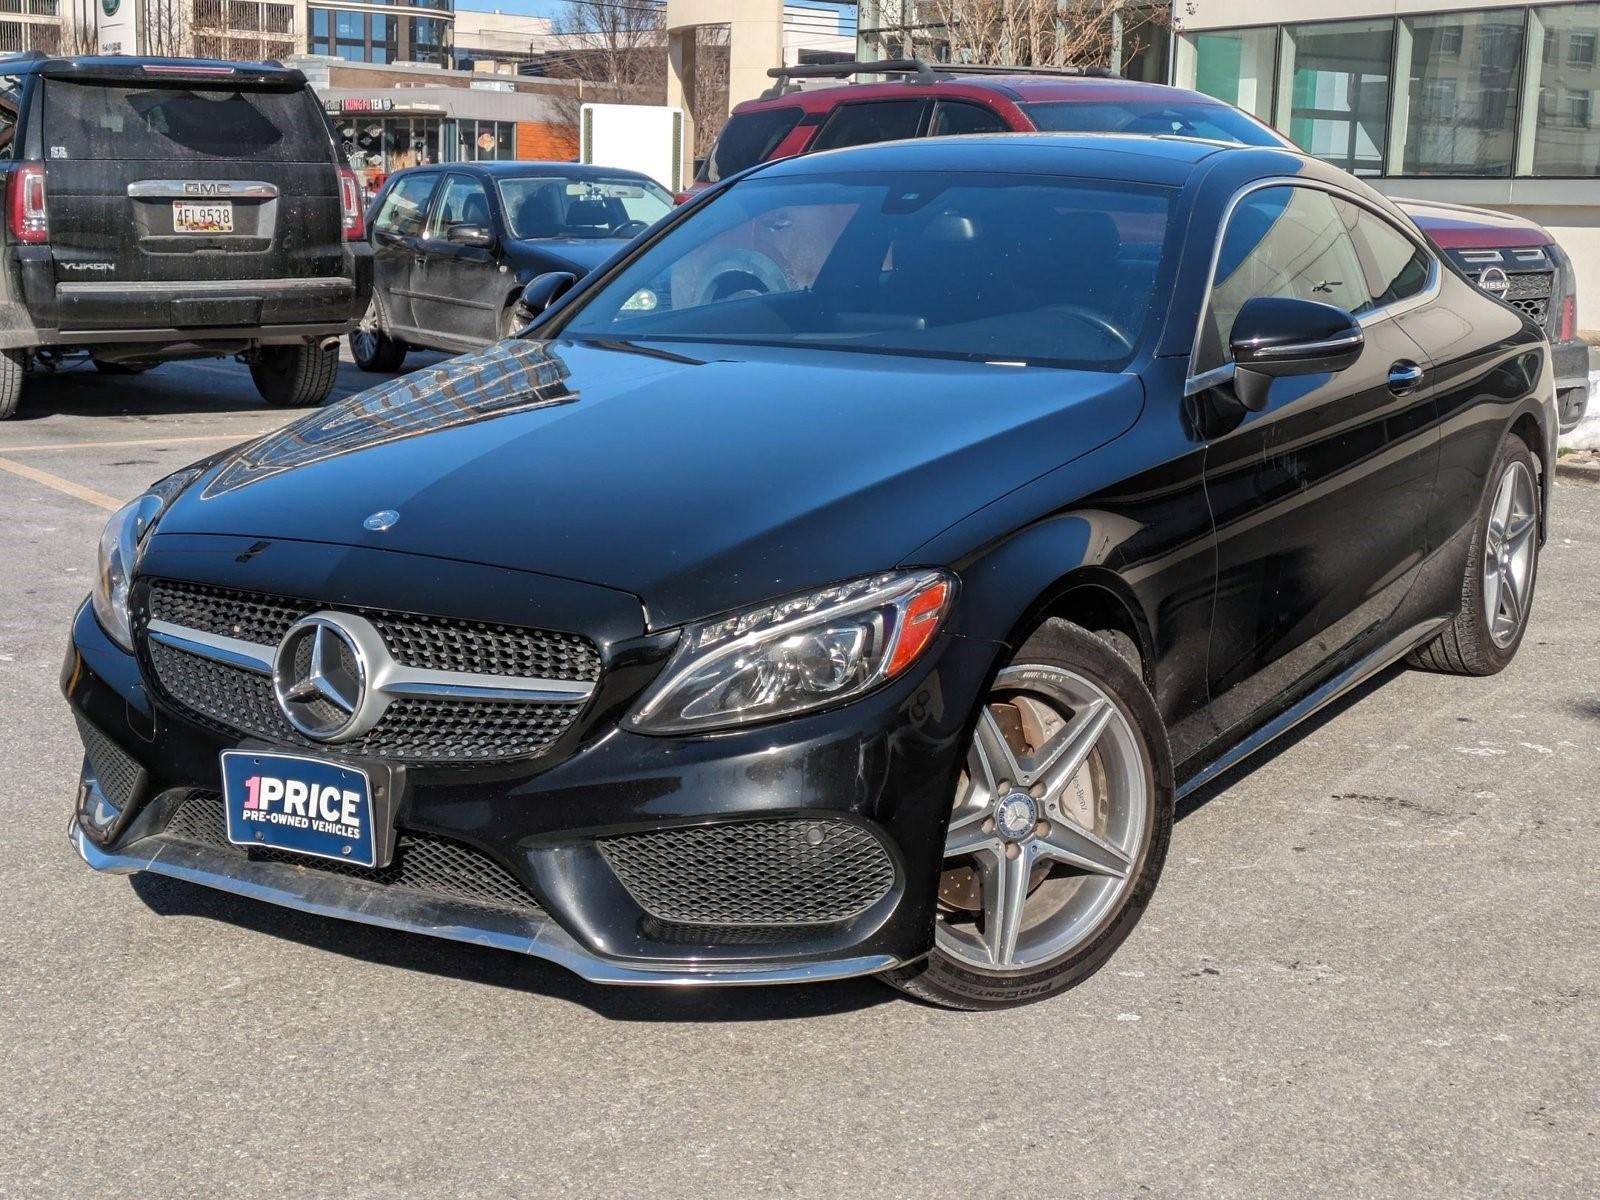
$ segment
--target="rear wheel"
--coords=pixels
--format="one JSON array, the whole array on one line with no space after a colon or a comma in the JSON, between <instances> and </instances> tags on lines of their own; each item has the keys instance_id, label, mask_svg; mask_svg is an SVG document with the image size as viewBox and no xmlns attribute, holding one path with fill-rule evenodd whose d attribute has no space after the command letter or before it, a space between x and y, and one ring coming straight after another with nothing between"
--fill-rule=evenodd
<instances>
[{"instance_id":1,"label":"rear wheel","mask_svg":"<svg viewBox=\"0 0 1600 1200\"><path fill-rule=\"evenodd\" d=\"M1437 638L1407 660L1415 666L1451 674L1490 675L1509 665L1522 641L1533 600L1537 573L1540 502L1536 462L1529 447L1514 434L1501 447L1490 474L1491 485L1485 491L1464 574L1460 606L1452 621Z\"/></svg>"},{"instance_id":2,"label":"rear wheel","mask_svg":"<svg viewBox=\"0 0 1600 1200\"><path fill-rule=\"evenodd\" d=\"M30 355L27 350L20 349L0 350L0 420L12 418L18 410Z\"/></svg>"},{"instance_id":3,"label":"rear wheel","mask_svg":"<svg viewBox=\"0 0 1600 1200\"><path fill-rule=\"evenodd\" d=\"M321 404L333 389L338 365L337 344L323 348L311 344L263 347L250 365L251 374L260 395L270 407L307 407Z\"/></svg>"},{"instance_id":4,"label":"rear wheel","mask_svg":"<svg viewBox=\"0 0 1600 1200\"><path fill-rule=\"evenodd\" d=\"M390 373L400 370L407 353L407 346L391 337L384 330L381 309L375 294L370 301L367 311L359 327L348 336L353 359L362 371L378 373Z\"/></svg>"},{"instance_id":5,"label":"rear wheel","mask_svg":"<svg viewBox=\"0 0 1600 1200\"><path fill-rule=\"evenodd\" d=\"M886 974L887 981L917 997L949 1008L1001 1008L1037 1000L1075 985L1095 972L1130 933L1149 900L1164 862L1174 812L1168 743L1153 700L1130 663L1104 640L1075 625L1052 620L1033 635L998 677L984 702L954 801L941 870L933 952L922 962Z\"/></svg>"}]
</instances>

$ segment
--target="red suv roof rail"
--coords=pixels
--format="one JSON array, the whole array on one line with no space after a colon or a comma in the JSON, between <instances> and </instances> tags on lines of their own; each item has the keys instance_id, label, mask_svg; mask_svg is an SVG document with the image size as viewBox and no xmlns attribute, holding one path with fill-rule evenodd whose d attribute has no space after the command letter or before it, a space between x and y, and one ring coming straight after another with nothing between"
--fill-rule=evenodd
<instances>
[{"instance_id":1,"label":"red suv roof rail","mask_svg":"<svg viewBox=\"0 0 1600 1200\"><path fill-rule=\"evenodd\" d=\"M844 79L860 74L896 74L913 76L906 82L926 85L967 75L1097 77L1112 77L1112 70L1104 65L1051 67L1047 66L983 65L932 63L915 57L874 61L845 61L833 63L774 67L766 73L777 82L760 95L761 100L777 99L799 88L792 86L794 81L808 79Z\"/></svg>"}]
</instances>

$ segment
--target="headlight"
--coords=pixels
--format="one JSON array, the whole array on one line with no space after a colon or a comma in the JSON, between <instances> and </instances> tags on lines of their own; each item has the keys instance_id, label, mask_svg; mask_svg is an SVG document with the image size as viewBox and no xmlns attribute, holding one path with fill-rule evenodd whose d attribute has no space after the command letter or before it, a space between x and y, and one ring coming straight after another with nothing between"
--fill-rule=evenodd
<instances>
[{"instance_id":1,"label":"headlight","mask_svg":"<svg viewBox=\"0 0 1600 1200\"><path fill-rule=\"evenodd\" d=\"M854 699L906 671L930 645L954 598L955 580L945 572L926 570L883 574L838 585L687 628L671 661L625 723L637 731L655 734L704 731L786 716Z\"/></svg>"},{"instance_id":2,"label":"headlight","mask_svg":"<svg viewBox=\"0 0 1600 1200\"><path fill-rule=\"evenodd\" d=\"M188 468L158 482L147 492L115 512L104 528L99 543L98 566L92 596L93 610L108 635L125 650L133 649L129 612L129 595L135 563L143 541L168 503L201 473L198 468Z\"/></svg>"}]
</instances>

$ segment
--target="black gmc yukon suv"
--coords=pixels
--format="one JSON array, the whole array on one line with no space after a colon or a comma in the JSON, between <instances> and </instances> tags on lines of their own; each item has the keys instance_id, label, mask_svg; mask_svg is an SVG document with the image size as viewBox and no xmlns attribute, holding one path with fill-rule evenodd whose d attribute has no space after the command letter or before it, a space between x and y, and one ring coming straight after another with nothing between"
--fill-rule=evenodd
<instances>
[{"instance_id":1,"label":"black gmc yukon suv","mask_svg":"<svg viewBox=\"0 0 1600 1200\"><path fill-rule=\"evenodd\" d=\"M335 382L338 336L353 328L369 302L371 263L356 178L341 165L322 109L301 72L276 66L199 60L122 57L48 58L38 52L0 62L0 173L4 174L6 217L4 270L0 270L0 419L15 414L27 371L85 351L102 371L129 374L175 358L242 356L264 401L275 406L321 403Z\"/></svg>"}]
</instances>

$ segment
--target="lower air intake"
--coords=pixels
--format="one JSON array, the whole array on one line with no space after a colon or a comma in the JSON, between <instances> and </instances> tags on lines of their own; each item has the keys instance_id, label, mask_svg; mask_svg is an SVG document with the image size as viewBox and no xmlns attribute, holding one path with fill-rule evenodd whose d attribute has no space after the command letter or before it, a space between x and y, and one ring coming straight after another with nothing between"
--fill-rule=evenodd
<instances>
[{"instance_id":1,"label":"lower air intake","mask_svg":"<svg viewBox=\"0 0 1600 1200\"><path fill-rule=\"evenodd\" d=\"M834 819L788 819L740 822L662 830L605 838L598 842L601 853L634 900L656 921L689 926L741 927L817 925L843 922L859 915L890 894L896 871L887 850L875 835L857 823Z\"/></svg>"},{"instance_id":2,"label":"lower air intake","mask_svg":"<svg viewBox=\"0 0 1600 1200\"><path fill-rule=\"evenodd\" d=\"M80 715L76 715L77 724L90 768L101 791L109 803L119 810L123 809L136 799L143 780L143 768L113 741Z\"/></svg>"},{"instance_id":3,"label":"lower air intake","mask_svg":"<svg viewBox=\"0 0 1600 1200\"><path fill-rule=\"evenodd\" d=\"M389 866L375 869L269 849L246 849L228 842L221 795L199 790L190 794L170 817L163 835L168 838L229 850L254 861L290 863L311 870L348 877L376 885L494 909L533 914L542 912L539 903L509 871L480 851L451 840L400 831L393 860Z\"/></svg>"}]
</instances>

